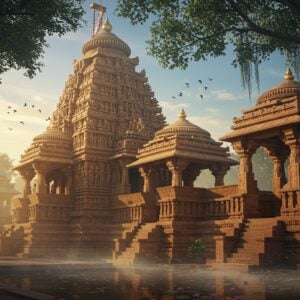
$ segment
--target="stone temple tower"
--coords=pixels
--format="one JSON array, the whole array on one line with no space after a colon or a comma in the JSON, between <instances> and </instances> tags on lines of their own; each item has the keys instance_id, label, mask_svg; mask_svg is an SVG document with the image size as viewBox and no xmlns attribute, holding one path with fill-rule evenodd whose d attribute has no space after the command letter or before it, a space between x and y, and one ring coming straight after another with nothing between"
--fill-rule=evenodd
<instances>
[{"instance_id":1,"label":"stone temple tower","mask_svg":"<svg viewBox=\"0 0 300 300\"><path fill-rule=\"evenodd\" d=\"M99 242L105 242L105 238L98 234L111 219L110 203L115 194L131 192L128 170L125 166L134 160L138 149L153 136L156 131L163 127L165 119L143 72L134 71L139 62L138 57L130 58L131 51L128 45L113 33L111 25L107 18L101 30L85 43L82 50L84 57L74 63L74 74L68 79L63 95L53 116L53 123L64 132L72 136L73 142L73 173L74 187L73 191L74 207L72 214L72 228L71 235L74 248L85 246L85 241L92 241L97 243L94 236L99 236ZM81 237L85 239L84 244Z\"/></svg>"},{"instance_id":2,"label":"stone temple tower","mask_svg":"<svg viewBox=\"0 0 300 300\"><path fill-rule=\"evenodd\" d=\"M108 18L97 33L82 46L83 58L73 62L74 72L67 80L64 91L54 112L50 127L42 134L35 138L31 147L27 149L16 169L24 176L24 191L22 196L12 200L15 204L13 224L6 226L6 234L12 236L14 231L18 232L16 239L23 239L13 251L31 255L43 255L50 252L56 254L55 248L60 249L58 253L84 253L92 249L97 252L108 250L113 243L111 232L112 204L118 194L129 193L138 189L137 182L138 170L127 170L126 165L134 161L139 148L155 135L153 134L165 125L165 119L150 87L144 71L139 72L135 70L139 62L138 57L130 58L131 51L128 45L113 33ZM10 247L7 241L7 250Z\"/></svg>"}]
</instances>

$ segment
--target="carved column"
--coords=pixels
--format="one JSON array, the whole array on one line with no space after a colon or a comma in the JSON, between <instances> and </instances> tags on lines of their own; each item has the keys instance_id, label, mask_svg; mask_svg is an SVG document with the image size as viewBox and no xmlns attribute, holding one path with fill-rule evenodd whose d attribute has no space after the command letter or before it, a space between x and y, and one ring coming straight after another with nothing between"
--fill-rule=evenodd
<instances>
[{"instance_id":1,"label":"carved column","mask_svg":"<svg viewBox=\"0 0 300 300\"><path fill-rule=\"evenodd\" d=\"M119 161L121 168L121 189L122 193L130 193L130 188L129 177L127 165L129 162L126 160L121 160Z\"/></svg>"},{"instance_id":2,"label":"carved column","mask_svg":"<svg viewBox=\"0 0 300 300\"><path fill-rule=\"evenodd\" d=\"M37 188L36 193L41 194L46 194L47 192L46 174L48 169L47 170L47 166L41 163L39 163L35 162L33 165L37 178L36 185L37 183L36 190Z\"/></svg>"},{"instance_id":3,"label":"carved column","mask_svg":"<svg viewBox=\"0 0 300 300\"><path fill-rule=\"evenodd\" d=\"M214 164L214 165L210 167L210 169L212 173L215 178L215 186L223 186L224 184L224 178L226 174L230 167L230 166L222 164Z\"/></svg>"},{"instance_id":4,"label":"carved column","mask_svg":"<svg viewBox=\"0 0 300 300\"><path fill-rule=\"evenodd\" d=\"M257 148L255 144L248 141L236 141L238 142L233 142L232 145L237 154L239 155L240 159L240 166L239 171L238 182L239 192L241 193L252 194L257 192L257 183L254 176L251 159L253 154L255 153L256 148Z\"/></svg>"},{"instance_id":5,"label":"carved column","mask_svg":"<svg viewBox=\"0 0 300 300\"><path fill-rule=\"evenodd\" d=\"M71 194L73 183L73 174L72 169L73 168L70 167L66 168L65 172L67 179L66 190L66 194L69 195Z\"/></svg>"},{"instance_id":6,"label":"carved column","mask_svg":"<svg viewBox=\"0 0 300 300\"><path fill-rule=\"evenodd\" d=\"M24 198L31 194L31 187L30 183L33 178L35 174L33 169L24 169L26 170L21 170L20 173L23 179L23 196Z\"/></svg>"},{"instance_id":7,"label":"carved column","mask_svg":"<svg viewBox=\"0 0 300 300\"><path fill-rule=\"evenodd\" d=\"M186 161L182 160L173 159L168 161L167 162L167 166L170 171L171 171L172 175L172 186L182 186L182 174L186 167L188 163Z\"/></svg>"},{"instance_id":8,"label":"carved column","mask_svg":"<svg viewBox=\"0 0 300 300\"><path fill-rule=\"evenodd\" d=\"M143 191L144 193L151 192L155 189L154 180L155 170L152 168L147 166L143 166L139 168L139 171L144 180L143 189Z\"/></svg>"},{"instance_id":9,"label":"carved column","mask_svg":"<svg viewBox=\"0 0 300 300\"><path fill-rule=\"evenodd\" d=\"M194 186L194 182L199 175L200 173L200 166L194 165L189 165L184 171L182 175L183 183L184 181L184 186L188 186L192 187Z\"/></svg>"},{"instance_id":10,"label":"carved column","mask_svg":"<svg viewBox=\"0 0 300 300\"><path fill-rule=\"evenodd\" d=\"M273 177L272 181L273 189L273 193L279 197L281 196L281 189L283 186L287 181L285 173L284 164L286 158L285 151L279 147L273 146L269 146L265 148L265 152L268 156L273 162Z\"/></svg>"},{"instance_id":11,"label":"carved column","mask_svg":"<svg viewBox=\"0 0 300 300\"><path fill-rule=\"evenodd\" d=\"M288 185L290 189L300 189L300 127L295 127L284 130L284 140L285 144L289 147L290 151L290 155L288 173Z\"/></svg>"}]
</instances>

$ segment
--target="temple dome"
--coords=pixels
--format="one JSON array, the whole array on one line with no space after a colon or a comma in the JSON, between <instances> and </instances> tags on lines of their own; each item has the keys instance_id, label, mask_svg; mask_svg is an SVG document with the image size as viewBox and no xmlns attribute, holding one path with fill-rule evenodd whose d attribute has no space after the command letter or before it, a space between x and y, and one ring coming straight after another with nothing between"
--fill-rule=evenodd
<instances>
[{"instance_id":1,"label":"temple dome","mask_svg":"<svg viewBox=\"0 0 300 300\"><path fill-rule=\"evenodd\" d=\"M53 125L51 126L49 126L45 132L41 134L40 134L33 138L33 142L36 143L58 142L61 143L72 143L72 138L69 136L68 136L59 129Z\"/></svg>"},{"instance_id":2,"label":"temple dome","mask_svg":"<svg viewBox=\"0 0 300 300\"><path fill-rule=\"evenodd\" d=\"M300 82L294 80L294 77L289 67L286 72L284 77L285 81L281 83L261 94L259 98L257 100L257 105L265 104L266 103L276 101L281 99L284 98L300 95Z\"/></svg>"},{"instance_id":3,"label":"temple dome","mask_svg":"<svg viewBox=\"0 0 300 300\"><path fill-rule=\"evenodd\" d=\"M131 53L131 49L130 48L127 44L114 34L111 32L112 28L111 24L110 24L108 19L106 19L106 20L102 26L100 31L96 34L90 40L85 43L82 49L83 54L86 54L88 51L93 50L99 48L104 48L117 50L129 57Z\"/></svg>"},{"instance_id":4,"label":"temple dome","mask_svg":"<svg viewBox=\"0 0 300 300\"><path fill-rule=\"evenodd\" d=\"M205 130L194 124L193 124L186 119L186 115L183 108L181 112L180 112L178 120L174 123L167 126L155 133L155 138L159 138L164 136L175 135L173 134L182 135L186 135L186 134L190 135L203 137L208 138L210 138L210 133Z\"/></svg>"},{"instance_id":5,"label":"temple dome","mask_svg":"<svg viewBox=\"0 0 300 300\"><path fill-rule=\"evenodd\" d=\"M222 143L213 140L208 132L186 120L186 113L182 110L177 121L172 124L167 126L156 133L154 138L147 143L138 151L137 160L127 166L130 167L135 167L156 162L162 161L173 158L187 159L191 163L199 163L203 166L213 165L214 164L234 165L237 163L228 157L230 156L227 148L221 147Z\"/></svg>"}]
</instances>

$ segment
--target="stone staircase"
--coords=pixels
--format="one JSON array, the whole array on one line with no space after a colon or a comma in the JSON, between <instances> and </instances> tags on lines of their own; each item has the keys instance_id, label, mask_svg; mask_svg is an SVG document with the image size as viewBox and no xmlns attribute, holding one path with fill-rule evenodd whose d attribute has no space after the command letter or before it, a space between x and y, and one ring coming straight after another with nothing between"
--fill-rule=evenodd
<instances>
[{"instance_id":1,"label":"stone staircase","mask_svg":"<svg viewBox=\"0 0 300 300\"><path fill-rule=\"evenodd\" d=\"M0 248L0 255L5 256L18 256L24 252L24 232L23 228L19 228L18 226L12 225L8 225L10 226L5 226L5 228L1 235Z\"/></svg>"},{"instance_id":2,"label":"stone staircase","mask_svg":"<svg viewBox=\"0 0 300 300\"><path fill-rule=\"evenodd\" d=\"M134 234L126 234L127 238L115 239L115 249L113 252L113 262L118 263L126 263L131 264L139 262L159 262L159 249L161 241L162 235L162 227L155 222L153 223L146 223L139 226Z\"/></svg>"},{"instance_id":3,"label":"stone staircase","mask_svg":"<svg viewBox=\"0 0 300 300\"><path fill-rule=\"evenodd\" d=\"M283 223L275 218L261 218L259 219L248 219L245 223L245 225L241 232L240 238L236 244L232 253L226 260L227 263L244 264L251 266L257 266L262 267L278 265L282 262L283 256L283 239L284 227Z\"/></svg>"}]
</instances>

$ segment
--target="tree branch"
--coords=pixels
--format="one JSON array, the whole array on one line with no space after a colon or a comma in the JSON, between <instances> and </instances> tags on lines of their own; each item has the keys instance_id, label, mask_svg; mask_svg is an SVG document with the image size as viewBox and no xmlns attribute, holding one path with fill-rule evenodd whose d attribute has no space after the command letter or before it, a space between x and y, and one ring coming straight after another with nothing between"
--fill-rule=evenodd
<instances>
[{"instance_id":1,"label":"tree branch","mask_svg":"<svg viewBox=\"0 0 300 300\"><path fill-rule=\"evenodd\" d=\"M233 0L227 0L235 11L243 18L247 25L247 28L241 29L239 30L247 32L246 31L250 32L250 31L262 34L266 36L272 37L286 42L292 42L296 44L300 44L300 37L286 34L282 34L278 32L273 31L269 29L264 28L258 25L251 20L246 13L243 12Z\"/></svg>"},{"instance_id":2,"label":"tree branch","mask_svg":"<svg viewBox=\"0 0 300 300\"><path fill-rule=\"evenodd\" d=\"M298 0L275 0L278 2L284 4L289 7L292 11L299 15L300 15L300 4Z\"/></svg>"}]
</instances>

